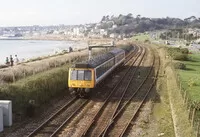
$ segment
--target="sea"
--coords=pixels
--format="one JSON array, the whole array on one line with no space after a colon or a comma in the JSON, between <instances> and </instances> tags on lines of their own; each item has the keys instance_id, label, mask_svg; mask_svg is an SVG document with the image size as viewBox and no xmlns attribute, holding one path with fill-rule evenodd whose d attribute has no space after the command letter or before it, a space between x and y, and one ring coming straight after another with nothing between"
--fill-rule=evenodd
<instances>
[{"instance_id":1,"label":"sea","mask_svg":"<svg viewBox=\"0 0 200 137\"><path fill-rule=\"evenodd\" d=\"M68 50L70 46L74 50L87 48L87 44L85 42L79 41L57 41L39 40L0 40L0 64L5 64L6 57L10 57L10 55L12 55L14 59L14 56L17 55L20 61L29 60L27 59L35 58L43 56L53 55L53 54L61 52L64 50Z\"/></svg>"}]
</instances>

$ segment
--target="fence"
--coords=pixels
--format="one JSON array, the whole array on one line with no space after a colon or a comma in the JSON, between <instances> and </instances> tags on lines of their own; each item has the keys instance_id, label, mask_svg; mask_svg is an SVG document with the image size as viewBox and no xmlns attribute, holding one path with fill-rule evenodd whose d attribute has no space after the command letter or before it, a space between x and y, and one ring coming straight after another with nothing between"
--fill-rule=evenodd
<instances>
[{"instance_id":1,"label":"fence","mask_svg":"<svg viewBox=\"0 0 200 137\"><path fill-rule=\"evenodd\" d=\"M186 89L184 89L182 85L183 83L181 82L181 78L177 70L173 67L172 69L173 69L175 73L175 77L177 82L177 84L179 88L180 94L182 95L183 101L184 104L186 109L187 109L188 114L188 118L190 122L191 125L196 133L195 132L196 136L196 137L200 137L200 120L199 115L200 117L200 112L198 108L197 109L194 103L191 99L191 98ZM172 64L172 59L170 56L170 61Z\"/></svg>"}]
</instances>

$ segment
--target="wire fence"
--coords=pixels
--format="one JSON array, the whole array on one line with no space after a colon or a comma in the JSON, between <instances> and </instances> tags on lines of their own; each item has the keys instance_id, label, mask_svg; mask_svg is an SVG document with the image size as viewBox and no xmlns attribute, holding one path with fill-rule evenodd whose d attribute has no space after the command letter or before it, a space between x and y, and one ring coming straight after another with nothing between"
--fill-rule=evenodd
<instances>
[{"instance_id":1,"label":"wire fence","mask_svg":"<svg viewBox=\"0 0 200 137\"><path fill-rule=\"evenodd\" d=\"M178 70L173 67L172 68L175 73L175 76L179 90L180 94L181 94L183 99L183 103L185 107L185 109L187 109L188 114L188 118L190 122L191 125L196 133L195 132L196 137L200 137L200 113L199 109L195 106L194 102L192 101L190 96L186 89L183 88L183 84L181 80L180 73L179 75ZM170 62L172 63L173 61L170 57Z\"/></svg>"}]
</instances>

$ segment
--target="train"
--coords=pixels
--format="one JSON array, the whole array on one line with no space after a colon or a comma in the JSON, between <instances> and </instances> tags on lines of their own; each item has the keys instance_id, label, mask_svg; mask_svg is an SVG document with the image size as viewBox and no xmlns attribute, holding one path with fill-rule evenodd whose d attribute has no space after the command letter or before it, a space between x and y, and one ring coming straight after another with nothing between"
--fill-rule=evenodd
<instances>
[{"instance_id":1,"label":"train","mask_svg":"<svg viewBox=\"0 0 200 137\"><path fill-rule=\"evenodd\" d=\"M69 91L79 97L87 97L89 92L93 89L111 73L111 72L124 63L125 60L128 53L133 50L133 46L125 46L127 47L120 48L116 48L112 50L107 53L97 56L89 60L82 62L74 64L73 66L69 68L68 81L68 85Z\"/></svg>"}]
</instances>

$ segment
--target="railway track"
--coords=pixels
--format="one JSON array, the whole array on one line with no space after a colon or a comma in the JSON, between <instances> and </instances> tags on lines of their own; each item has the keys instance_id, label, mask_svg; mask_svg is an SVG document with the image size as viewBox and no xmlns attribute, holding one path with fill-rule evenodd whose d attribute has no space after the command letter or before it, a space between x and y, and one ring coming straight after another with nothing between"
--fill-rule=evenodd
<instances>
[{"instance_id":1,"label":"railway track","mask_svg":"<svg viewBox=\"0 0 200 137\"><path fill-rule=\"evenodd\" d=\"M141 89L140 91L145 94L141 95L140 96L140 97L142 101L138 104L137 104L135 113L132 116L128 121L120 134L120 137L125 136L126 136L126 132L128 133L129 130L130 132L130 128L128 128L132 125L130 124L137 119L137 115L145 102L145 101L150 93L152 89L155 85L159 74L160 64L160 59L158 55L159 54L155 54L156 62L154 65L157 70L155 70L155 76L152 80L152 78L150 78L146 81L150 81L145 83L152 83L147 85L149 86L146 88ZM142 90L145 91L147 92L142 92Z\"/></svg>"},{"instance_id":2,"label":"railway track","mask_svg":"<svg viewBox=\"0 0 200 137\"><path fill-rule=\"evenodd\" d=\"M65 122L67 117L67 120L69 120L85 105L88 101L89 100L79 99L78 99L74 97L59 110L55 113L48 119L43 123L36 129L27 136L27 137L40 136L45 137L43 136L48 136L48 137L53 135L56 130L58 130L58 126L59 128L62 124L64 120Z\"/></svg>"},{"instance_id":3,"label":"railway track","mask_svg":"<svg viewBox=\"0 0 200 137\"><path fill-rule=\"evenodd\" d=\"M41 125L28 135L28 137L37 136L55 136L63 127L66 123L67 123L76 116L78 112L81 112L84 107L88 104L89 100L87 100L74 98L67 103L59 110L44 122ZM136 45L136 48L133 53L138 52L138 48L139 49ZM129 55L129 60L135 55L130 54ZM128 61L127 61L125 65L128 64ZM137 60L137 58L134 59Z\"/></svg>"},{"instance_id":4,"label":"railway track","mask_svg":"<svg viewBox=\"0 0 200 137\"><path fill-rule=\"evenodd\" d=\"M125 94L129 84L133 77L137 69L137 68L142 61L145 54L145 50L143 50L143 53L140 60L137 60L137 67L135 68L130 69L126 74L116 86L111 93L107 98L99 109L95 114L88 124L88 125L82 132L79 136L97 136L101 133L98 131L102 131L103 128L101 129L98 127L104 127L106 123L105 123L110 116L111 118L113 114L113 110L117 108L121 101L121 100ZM101 113L101 118L98 119L98 115L99 117ZM120 97L121 95L121 98L118 102L118 100ZM133 64L129 67L131 68L131 67ZM140 56L139 54L138 58ZM103 115L105 114L106 116Z\"/></svg>"},{"instance_id":5,"label":"railway track","mask_svg":"<svg viewBox=\"0 0 200 137\"><path fill-rule=\"evenodd\" d=\"M129 125L133 122L136 117L137 119L137 115L144 103L151 90L155 83L158 75L159 69L159 58L154 56L152 65L151 66L148 73L136 91L132 91L132 95L123 103L122 107L115 112L115 114L112 119L111 118L108 124L101 133L100 136L120 136L120 137L124 136L124 135L128 129ZM158 70L155 73L157 74L154 74L154 72L153 67L154 69L156 65L158 66ZM154 79L154 75L156 76Z\"/></svg>"}]
</instances>

